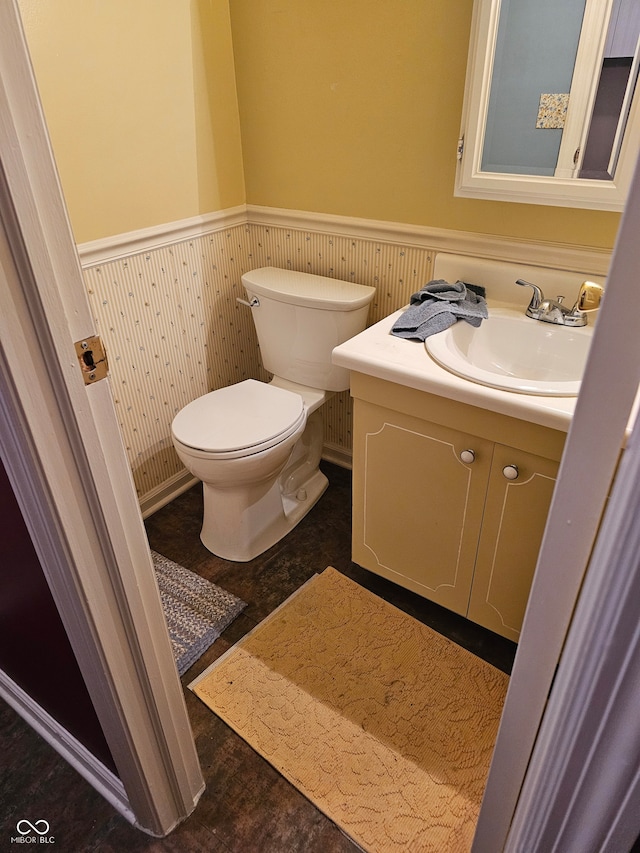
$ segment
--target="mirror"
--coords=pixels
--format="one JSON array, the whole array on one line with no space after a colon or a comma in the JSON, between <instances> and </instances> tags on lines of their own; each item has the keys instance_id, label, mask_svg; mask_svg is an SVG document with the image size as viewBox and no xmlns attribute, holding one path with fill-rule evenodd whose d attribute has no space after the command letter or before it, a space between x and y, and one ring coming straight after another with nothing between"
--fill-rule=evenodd
<instances>
[{"instance_id":1,"label":"mirror","mask_svg":"<svg viewBox=\"0 0 640 853\"><path fill-rule=\"evenodd\" d=\"M639 63L640 0L475 0L461 133L459 143L455 195L459 196L607 210L622 210L640 146L640 97L637 84Z\"/></svg>"}]
</instances>

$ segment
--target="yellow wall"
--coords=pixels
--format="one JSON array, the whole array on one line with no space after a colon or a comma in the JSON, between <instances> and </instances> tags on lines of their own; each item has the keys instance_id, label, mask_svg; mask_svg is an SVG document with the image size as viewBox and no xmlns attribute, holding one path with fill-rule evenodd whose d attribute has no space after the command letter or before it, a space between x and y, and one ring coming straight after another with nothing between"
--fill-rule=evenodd
<instances>
[{"instance_id":1,"label":"yellow wall","mask_svg":"<svg viewBox=\"0 0 640 853\"><path fill-rule=\"evenodd\" d=\"M619 219L618 214L453 198L455 151L459 130L473 0L230 0L248 203L418 224L460 230L605 247L612 246Z\"/></svg>"},{"instance_id":2,"label":"yellow wall","mask_svg":"<svg viewBox=\"0 0 640 853\"><path fill-rule=\"evenodd\" d=\"M459 129L472 0L147 0L19 0L76 240L82 242L248 203L600 247L612 247L619 219L618 214L453 198L454 154Z\"/></svg>"},{"instance_id":3,"label":"yellow wall","mask_svg":"<svg viewBox=\"0 0 640 853\"><path fill-rule=\"evenodd\" d=\"M76 241L83 242L243 204L245 197L229 17L228 0L128 0L18 0Z\"/></svg>"}]
</instances>

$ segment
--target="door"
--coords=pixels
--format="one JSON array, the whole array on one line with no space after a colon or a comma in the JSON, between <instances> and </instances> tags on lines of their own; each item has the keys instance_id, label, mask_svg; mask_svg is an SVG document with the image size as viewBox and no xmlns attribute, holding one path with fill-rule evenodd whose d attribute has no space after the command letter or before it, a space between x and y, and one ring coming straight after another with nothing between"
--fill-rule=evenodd
<instances>
[{"instance_id":1,"label":"door","mask_svg":"<svg viewBox=\"0 0 640 853\"><path fill-rule=\"evenodd\" d=\"M16 2L0 3L0 360L0 450L6 471L118 772L86 765L80 771L126 815L152 834L164 834L194 808L203 784L153 571L150 555L107 381L85 387L73 343L93 334L93 326L31 70ZM5 673L0 673L0 691L23 715L40 713L37 702L26 703L21 691Z\"/></svg>"},{"instance_id":2,"label":"door","mask_svg":"<svg viewBox=\"0 0 640 853\"><path fill-rule=\"evenodd\" d=\"M364 481L361 485L354 478L354 524L353 557L356 562L462 615L466 616L493 447L491 442L399 412L393 412L361 400L355 400L354 472L363 471Z\"/></svg>"},{"instance_id":3,"label":"door","mask_svg":"<svg viewBox=\"0 0 640 853\"><path fill-rule=\"evenodd\" d=\"M518 641L556 480L558 463L523 451L497 444L495 448L474 575L467 618L514 641Z\"/></svg>"}]
</instances>

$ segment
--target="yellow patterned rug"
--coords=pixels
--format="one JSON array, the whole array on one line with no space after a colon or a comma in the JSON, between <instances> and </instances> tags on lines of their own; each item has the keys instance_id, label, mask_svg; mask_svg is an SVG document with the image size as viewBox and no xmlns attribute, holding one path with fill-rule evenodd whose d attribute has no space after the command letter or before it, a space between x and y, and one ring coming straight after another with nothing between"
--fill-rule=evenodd
<instances>
[{"instance_id":1,"label":"yellow patterned rug","mask_svg":"<svg viewBox=\"0 0 640 853\"><path fill-rule=\"evenodd\" d=\"M330 567L310 581L190 685L203 702L241 736L359 845L372 853L427 851L457 853L470 849L508 682L506 675L354 583Z\"/></svg>"}]
</instances>

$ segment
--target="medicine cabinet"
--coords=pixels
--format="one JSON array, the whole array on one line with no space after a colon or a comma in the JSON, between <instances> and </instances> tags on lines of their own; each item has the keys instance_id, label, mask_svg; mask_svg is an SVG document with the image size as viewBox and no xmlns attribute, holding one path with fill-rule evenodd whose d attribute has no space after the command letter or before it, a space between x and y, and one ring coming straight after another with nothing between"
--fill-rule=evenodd
<instances>
[{"instance_id":1,"label":"medicine cabinet","mask_svg":"<svg viewBox=\"0 0 640 853\"><path fill-rule=\"evenodd\" d=\"M622 210L640 146L640 107L637 82L639 61L640 0L475 0L455 188L456 196L607 210Z\"/></svg>"}]
</instances>

